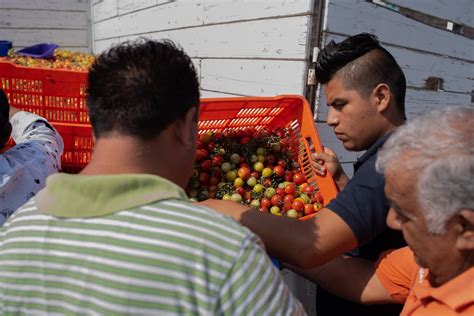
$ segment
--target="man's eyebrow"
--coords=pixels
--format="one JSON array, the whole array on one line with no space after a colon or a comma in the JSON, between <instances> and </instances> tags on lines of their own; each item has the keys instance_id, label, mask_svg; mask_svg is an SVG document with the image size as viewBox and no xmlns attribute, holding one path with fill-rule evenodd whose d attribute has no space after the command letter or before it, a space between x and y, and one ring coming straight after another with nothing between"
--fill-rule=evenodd
<instances>
[{"instance_id":1,"label":"man's eyebrow","mask_svg":"<svg viewBox=\"0 0 474 316\"><path fill-rule=\"evenodd\" d=\"M347 101L345 100L340 98L336 98L330 102L327 103L327 106L332 106L337 103L343 103Z\"/></svg>"}]
</instances>

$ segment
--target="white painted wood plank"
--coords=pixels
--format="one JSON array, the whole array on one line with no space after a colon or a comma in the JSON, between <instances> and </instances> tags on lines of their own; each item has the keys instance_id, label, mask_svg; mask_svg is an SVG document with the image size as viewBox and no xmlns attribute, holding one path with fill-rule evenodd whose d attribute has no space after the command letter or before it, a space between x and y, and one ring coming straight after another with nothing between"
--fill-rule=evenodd
<instances>
[{"instance_id":1,"label":"white painted wood plank","mask_svg":"<svg viewBox=\"0 0 474 316\"><path fill-rule=\"evenodd\" d=\"M219 92L204 90L200 90L201 96L201 98L220 98L235 97L239 97L239 95L222 93L223 92Z\"/></svg>"},{"instance_id":2,"label":"white painted wood plank","mask_svg":"<svg viewBox=\"0 0 474 316\"><path fill-rule=\"evenodd\" d=\"M44 28L67 29L87 29L87 16L86 12L48 11L30 9L32 10L2 9L0 12L0 28Z\"/></svg>"},{"instance_id":3,"label":"white painted wood plank","mask_svg":"<svg viewBox=\"0 0 474 316\"><path fill-rule=\"evenodd\" d=\"M309 14L308 2L300 0L291 2L287 1L280 3L264 1L241 1L224 2L208 1L172 2L147 9L100 22L95 25L95 33L96 39L106 39L112 37L119 37L187 27L206 25L224 22L263 18L274 16L283 16L291 14Z\"/></svg>"},{"instance_id":4,"label":"white painted wood plank","mask_svg":"<svg viewBox=\"0 0 474 316\"><path fill-rule=\"evenodd\" d=\"M224 93L253 96L271 96L281 94L303 94L303 79L306 67L306 63L302 61L285 61L263 60L239 60L217 59L203 59L201 62L201 87L208 90L219 91Z\"/></svg>"},{"instance_id":5,"label":"white painted wood plank","mask_svg":"<svg viewBox=\"0 0 474 316\"><path fill-rule=\"evenodd\" d=\"M83 30L62 30L40 29L15 29L7 38L12 41L14 46L24 47L25 46L29 46L43 42L53 42L65 47L87 47L87 33Z\"/></svg>"},{"instance_id":6,"label":"white painted wood plank","mask_svg":"<svg viewBox=\"0 0 474 316\"><path fill-rule=\"evenodd\" d=\"M439 54L469 60L473 60L474 45L474 41L459 35L435 28L413 20L395 12L369 3L356 0L330 0L328 8L327 26L325 31L345 35L351 35L363 32L369 32L377 35L381 41L403 47L412 48L423 51L433 52Z\"/></svg>"},{"instance_id":7,"label":"white painted wood plank","mask_svg":"<svg viewBox=\"0 0 474 316\"><path fill-rule=\"evenodd\" d=\"M40 9L45 10L68 11L85 11L88 4L88 0L31 0L26 1L24 0L0 0L0 9Z\"/></svg>"},{"instance_id":8,"label":"white painted wood plank","mask_svg":"<svg viewBox=\"0 0 474 316\"><path fill-rule=\"evenodd\" d=\"M111 46L120 42L122 41L118 38L113 38L109 40L98 41L94 41L93 53L96 54L100 54L100 53L105 51L111 47Z\"/></svg>"},{"instance_id":9,"label":"white painted wood plank","mask_svg":"<svg viewBox=\"0 0 474 316\"><path fill-rule=\"evenodd\" d=\"M173 2L174 1L166 0L117 0L118 12L119 15L134 11L143 10L154 6L161 5L166 3Z\"/></svg>"},{"instance_id":10,"label":"white painted wood plank","mask_svg":"<svg viewBox=\"0 0 474 316\"><path fill-rule=\"evenodd\" d=\"M470 26L474 26L474 2L471 0L458 0L454 1L450 0L433 0L429 1L423 0L390 0L391 3L418 11L424 13L437 17L447 19L451 21Z\"/></svg>"},{"instance_id":11,"label":"white painted wood plank","mask_svg":"<svg viewBox=\"0 0 474 316\"><path fill-rule=\"evenodd\" d=\"M180 44L191 57L248 58L269 58L306 60L306 41L309 19L308 15L271 20L253 21L247 22L208 26L196 28L151 33L146 35L148 38L158 39L169 38ZM98 39L96 49L98 53L103 46ZM133 39L139 36L120 37L119 40Z\"/></svg>"},{"instance_id":12,"label":"white painted wood plank","mask_svg":"<svg viewBox=\"0 0 474 316\"><path fill-rule=\"evenodd\" d=\"M92 19L94 23L117 15L118 13L117 4L117 0L102 0L102 1L92 5Z\"/></svg>"},{"instance_id":13,"label":"white painted wood plank","mask_svg":"<svg viewBox=\"0 0 474 316\"><path fill-rule=\"evenodd\" d=\"M427 77L437 77L443 79L443 89L452 92L456 92L469 93L474 87L474 63L451 58L447 56L441 56L388 45L381 43L395 58L405 74L407 81L407 86L417 88L424 88ZM326 42L333 40L338 43L346 38L344 37L328 33L326 37Z\"/></svg>"}]
</instances>

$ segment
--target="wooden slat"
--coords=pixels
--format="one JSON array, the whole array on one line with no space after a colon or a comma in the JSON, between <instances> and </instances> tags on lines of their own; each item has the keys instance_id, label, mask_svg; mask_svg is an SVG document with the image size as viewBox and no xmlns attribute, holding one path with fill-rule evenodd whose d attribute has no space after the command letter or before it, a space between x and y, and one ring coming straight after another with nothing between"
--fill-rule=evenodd
<instances>
[{"instance_id":1,"label":"wooden slat","mask_svg":"<svg viewBox=\"0 0 474 316\"><path fill-rule=\"evenodd\" d=\"M474 26L474 4L472 0L458 0L454 1L444 0L433 1L417 0L389 0L390 3L415 10L424 13L437 17L443 18L454 22L470 26Z\"/></svg>"},{"instance_id":2,"label":"wooden slat","mask_svg":"<svg viewBox=\"0 0 474 316\"><path fill-rule=\"evenodd\" d=\"M15 47L20 47L29 46L43 42L53 42L65 47L81 47L88 48L87 39L87 33L83 30L62 30L40 29L15 29L7 38L12 41Z\"/></svg>"},{"instance_id":3,"label":"wooden slat","mask_svg":"<svg viewBox=\"0 0 474 316\"><path fill-rule=\"evenodd\" d=\"M405 17L397 13L367 2L363 2L356 0L330 0L328 8L327 26L325 30L332 33L347 35L351 35L363 32L369 32L377 34L384 42L399 46L438 54L470 61L472 61L472 53L474 50L474 41L459 35L432 27Z\"/></svg>"},{"instance_id":4,"label":"wooden slat","mask_svg":"<svg viewBox=\"0 0 474 316\"><path fill-rule=\"evenodd\" d=\"M118 14L120 15L139 10L141 10L145 9L159 5L162 5L167 3L174 2L175 1L165 0L117 0L118 8Z\"/></svg>"},{"instance_id":5,"label":"wooden slat","mask_svg":"<svg viewBox=\"0 0 474 316\"><path fill-rule=\"evenodd\" d=\"M95 22L110 18L115 16L118 14L117 1L118 0L104 0L99 2L92 5L92 20Z\"/></svg>"},{"instance_id":6,"label":"wooden slat","mask_svg":"<svg viewBox=\"0 0 474 316\"><path fill-rule=\"evenodd\" d=\"M205 59L201 61L201 88L210 90L233 94L241 94L251 96L269 96L281 94L302 94L304 73L306 68L306 63L302 61L285 61L263 60L237 60L215 59Z\"/></svg>"},{"instance_id":7,"label":"wooden slat","mask_svg":"<svg viewBox=\"0 0 474 316\"><path fill-rule=\"evenodd\" d=\"M48 11L36 10L1 9L0 12L0 28L43 28L66 29L87 29L88 20L87 19L87 12Z\"/></svg>"},{"instance_id":8,"label":"wooden slat","mask_svg":"<svg viewBox=\"0 0 474 316\"><path fill-rule=\"evenodd\" d=\"M30 9L35 10L39 9L44 10L67 11L85 11L89 1L83 0L27 0L29 1L21 0L0 0L0 9Z\"/></svg>"},{"instance_id":9,"label":"wooden slat","mask_svg":"<svg viewBox=\"0 0 474 316\"><path fill-rule=\"evenodd\" d=\"M242 23L238 23L217 25L171 31L158 32L147 34L149 38L158 39L169 38L180 44L191 57L245 58L266 58L306 60L306 41L309 19L308 15L270 20L253 21ZM96 40L95 52L99 52L115 39L107 40L105 44L100 40ZM137 38L139 35L119 38L118 41Z\"/></svg>"}]
</instances>

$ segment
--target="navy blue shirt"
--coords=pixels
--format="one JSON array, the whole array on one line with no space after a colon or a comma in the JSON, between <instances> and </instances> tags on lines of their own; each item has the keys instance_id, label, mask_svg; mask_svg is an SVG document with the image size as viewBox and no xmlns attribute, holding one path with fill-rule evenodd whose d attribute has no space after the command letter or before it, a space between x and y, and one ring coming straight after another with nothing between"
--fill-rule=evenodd
<instances>
[{"instance_id":1,"label":"navy blue shirt","mask_svg":"<svg viewBox=\"0 0 474 316\"><path fill-rule=\"evenodd\" d=\"M354 175L341 192L326 207L342 218L351 229L357 238L359 248L350 253L369 260L375 261L383 251L402 247L406 245L401 232L389 229L386 223L389 206L384 190L384 176L376 171L375 166L378 151L391 134L387 134L376 141L354 165ZM398 315L401 311L401 305L362 306L333 296L318 287L317 296L317 316L346 314L355 315ZM347 280L347 286L350 286L350 280Z\"/></svg>"}]
</instances>

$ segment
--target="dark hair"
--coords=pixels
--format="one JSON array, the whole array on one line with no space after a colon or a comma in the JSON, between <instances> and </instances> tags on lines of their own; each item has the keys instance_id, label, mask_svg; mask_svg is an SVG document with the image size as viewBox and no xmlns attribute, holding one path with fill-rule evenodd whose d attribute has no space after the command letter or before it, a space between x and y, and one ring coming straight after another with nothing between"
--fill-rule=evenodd
<instances>
[{"instance_id":1,"label":"dark hair","mask_svg":"<svg viewBox=\"0 0 474 316\"><path fill-rule=\"evenodd\" d=\"M390 88L395 98L396 104L401 114L405 117L405 106L406 80L402 70L392 55L384 48L380 44L376 36L366 33L362 33L350 37L339 43L332 41L321 51L317 59L316 66L316 75L319 82L326 85L336 74L341 78L343 83L346 88L358 90L362 95L368 96L376 86L381 83L387 84Z\"/></svg>"},{"instance_id":2,"label":"dark hair","mask_svg":"<svg viewBox=\"0 0 474 316\"><path fill-rule=\"evenodd\" d=\"M99 138L111 132L134 136L143 140L147 140L157 136L169 125L185 115L190 108L199 106L199 85L196 71L190 58L172 42L167 40L159 42L142 38L133 42L126 42L113 47L96 58L90 69L88 76L87 103L90 118L95 136Z\"/></svg>"},{"instance_id":3,"label":"dark hair","mask_svg":"<svg viewBox=\"0 0 474 316\"><path fill-rule=\"evenodd\" d=\"M4 147L8 139L9 135L9 130L10 130L7 126L9 122L9 115L10 107L7 96L4 91L0 88L0 149Z\"/></svg>"}]
</instances>

